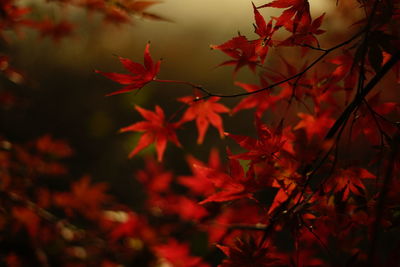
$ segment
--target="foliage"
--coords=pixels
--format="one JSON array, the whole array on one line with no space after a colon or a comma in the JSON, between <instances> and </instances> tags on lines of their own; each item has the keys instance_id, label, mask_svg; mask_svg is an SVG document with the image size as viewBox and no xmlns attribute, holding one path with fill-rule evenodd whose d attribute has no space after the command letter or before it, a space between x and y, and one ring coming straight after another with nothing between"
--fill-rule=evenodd
<instances>
[{"instance_id":1,"label":"foliage","mask_svg":"<svg viewBox=\"0 0 400 267\"><path fill-rule=\"evenodd\" d=\"M325 14L311 15L309 0L273 0L258 6L253 3L254 29L255 35L251 38L241 34L219 45L211 45L212 49L221 51L229 58L219 66L233 66L233 82L245 91L237 93L221 94L187 81L159 79L160 62L152 59L149 42L144 49L144 65L122 57L117 58L129 73L95 71L125 87L108 95L138 92L151 83L169 83L187 86L194 93L176 99L185 105L168 117L162 107L156 105L154 111L138 106L134 106L144 120L122 128L120 132L140 132L141 136L129 156L135 158L140 151L154 143L158 161L150 157L145 159L145 166L134 174L147 194L141 210L135 210L118 202L117 196L110 195L107 183L95 182L88 174L72 182L69 188L53 188L42 182L48 179L55 179L69 173L64 159L73 156L73 149L66 143L46 134L28 143L20 143L9 137L0 137L0 262L6 266L173 266L179 267L205 266L398 266L399 258L400 156L399 105L395 90L399 88L400 52L400 0L375 0L353 1L364 14L341 33L340 38L324 38L331 32L323 30ZM190 121L195 121L198 132L197 143L202 145L210 124L218 130L220 137L232 139L240 153L232 153L228 147L223 161L216 150L211 150L208 164L189 155L187 162L192 174L180 175L164 169L162 162L168 140L182 148L178 138ZM1 0L0 5L0 35L7 42L5 31L18 32L22 27L30 28L57 41L71 34L76 26L66 21L35 20L30 17L30 10L13 0ZM149 19L166 20L145 10L157 1L62 0L58 4L80 6L103 14L104 20L110 23L130 23L132 13ZM253 110L254 133L236 134L236 129L223 130L224 112L233 116L245 109ZM4 77L18 84L24 82L24 76L10 65L10 58L5 54L0 57L0 68ZM255 75L259 85L237 80L237 73L247 68ZM261 13L270 8L280 9L280 16L268 18ZM237 104L230 108L220 102L227 98L238 99ZM2 92L1 103L6 106L13 94ZM348 3L337 2L337 9L345 8ZM274 119L267 123L267 116Z\"/></svg>"}]
</instances>

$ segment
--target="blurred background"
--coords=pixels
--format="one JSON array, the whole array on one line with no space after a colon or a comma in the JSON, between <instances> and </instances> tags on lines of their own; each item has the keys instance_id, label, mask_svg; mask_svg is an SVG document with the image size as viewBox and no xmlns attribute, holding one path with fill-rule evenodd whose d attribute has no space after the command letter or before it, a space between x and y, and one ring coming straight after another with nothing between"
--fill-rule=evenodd
<instances>
[{"instance_id":1,"label":"blurred background","mask_svg":"<svg viewBox=\"0 0 400 267\"><path fill-rule=\"evenodd\" d=\"M215 67L228 58L220 52L210 50L210 44L220 44L230 39L239 32L251 39L254 35L252 6L250 0L202 0L167 0L152 7L148 10L163 17L166 21L134 17L130 24L105 22L102 15L55 1L24 0L19 3L31 7L35 16L61 20L66 19L74 25L70 35L55 41L47 37L42 37L34 31L24 30L17 34L10 32L7 36L9 45L3 48L11 56L13 66L22 71L27 80L20 84L1 78L1 90L11 90L19 100L1 108L1 127L5 137L16 142L25 142L47 134L67 141L75 150L74 156L69 160L70 178L78 178L85 174L91 174L96 181L108 181L112 190L126 204L137 205L141 193L134 189L137 185L133 177L135 171L144 165L141 157L128 158L128 154L135 146L140 135L132 133L119 134L118 129L143 119L134 109L134 104L153 110L155 105L161 105L168 115L181 108L175 98L192 94L192 89L186 86L167 84L150 84L138 92L133 92L110 97L104 95L119 89L120 85L94 73L95 69L110 72L125 72L116 56L121 56L143 63L143 51L147 42L151 42L151 52L154 59L164 58L158 78L188 81L201 85L213 92L228 93L241 92L233 84L231 67ZM220 140L216 129L210 127L203 145L196 145L197 131L193 122L188 124L177 134L185 150L168 145L164 159L167 169L172 169L178 174L187 173L188 169L184 158L189 154L206 161L210 147L217 147L223 152L230 140ZM232 117L224 115L226 131L241 134L251 134L254 130L250 111L243 111ZM327 14L322 28L341 31L355 18L351 6L342 3L341 14ZM336 1L330 0L311 0L312 11L317 16L335 6ZM247 70L241 70L235 80L248 83L257 83L256 77ZM277 14L273 8L260 10L266 19ZM222 102L231 108L240 99L230 99ZM154 147L140 153L154 155ZM266 4L266 1L255 1L256 5ZM330 38L342 38L332 33ZM324 40L328 45L330 40Z\"/></svg>"}]
</instances>

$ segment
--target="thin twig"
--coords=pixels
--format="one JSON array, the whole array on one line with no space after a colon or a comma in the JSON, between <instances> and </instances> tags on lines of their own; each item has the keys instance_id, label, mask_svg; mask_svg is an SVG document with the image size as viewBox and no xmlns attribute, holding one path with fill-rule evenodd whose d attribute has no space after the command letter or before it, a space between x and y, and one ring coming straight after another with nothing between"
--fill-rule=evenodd
<instances>
[{"instance_id":1,"label":"thin twig","mask_svg":"<svg viewBox=\"0 0 400 267\"><path fill-rule=\"evenodd\" d=\"M281 84L285 83L298 77L300 77L329 54L335 50L350 43L359 36L362 32L363 31L361 31L349 39L324 51L325 52L318 57L304 69L300 72L287 78L266 87L253 91L227 95L225 94L216 94L209 92L205 94L207 95L202 98L205 98L215 96L223 98L232 98L250 95L258 93L267 90L271 89Z\"/></svg>"},{"instance_id":2,"label":"thin twig","mask_svg":"<svg viewBox=\"0 0 400 267\"><path fill-rule=\"evenodd\" d=\"M259 93L273 88L296 78L300 77L306 73L310 69L314 66L329 54L337 49L346 45L350 43L362 34L365 31L361 31L356 34L347 40L336 45L328 49L320 49L324 52L305 68L300 72L282 80L266 87L253 91L234 94L223 94L213 93L209 91L203 87L189 82L176 80L167 80L155 79L154 81L158 82L171 83L183 84L198 89L203 92L206 96L194 99L197 101L203 100L211 97L232 98L246 96Z\"/></svg>"}]
</instances>

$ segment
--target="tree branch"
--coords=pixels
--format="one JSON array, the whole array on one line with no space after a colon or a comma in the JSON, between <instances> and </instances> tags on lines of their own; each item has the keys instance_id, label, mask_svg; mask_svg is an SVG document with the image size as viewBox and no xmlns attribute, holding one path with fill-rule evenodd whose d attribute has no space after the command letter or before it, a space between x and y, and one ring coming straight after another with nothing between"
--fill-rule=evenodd
<instances>
[{"instance_id":1,"label":"tree branch","mask_svg":"<svg viewBox=\"0 0 400 267\"><path fill-rule=\"evenodd\" d=\"M213 93L209 91L203 87L199 85L194 84L190 82L175 80L169 80L155 79L154 81L158 82L169 83L173 83L187 85L191 87L199 90L206 95L202 97L198 97L193 101L198 101L206 99L211 97L232 98L246 96L256 94L273 88L296 78L299 78L329 54L337 49L346 45L352 42L364 32L364 29L347 40L336 45L328 49L317 49L324 52L318 57L304 69L298 73L280 81L266 87L253 91L234 94L221 94Z\"/></svg>"},{"instance_id":2,"label":"tree branch","mask_svg":"<svg viewBox=\"0 0 400 267\"><path fill-rule=\"evenodd\" d=\"M388 62L383 65L381 71L376 74L365 87L361 90L359 94L356 94L354 99L342 113L328 132L325 137L325 140L332 139L340 127L347 122L348 119L355 109L357 107L358 107L363 100L378 83L386 74L400 59L400 51L396 52Z\"/></svg>"}]
</instances>

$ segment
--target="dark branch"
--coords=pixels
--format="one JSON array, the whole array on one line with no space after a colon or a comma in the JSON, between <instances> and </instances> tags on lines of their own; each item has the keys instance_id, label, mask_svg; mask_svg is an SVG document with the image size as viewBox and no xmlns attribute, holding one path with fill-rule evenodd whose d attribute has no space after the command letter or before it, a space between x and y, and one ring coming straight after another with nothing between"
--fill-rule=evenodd
<instances>
[{"instance_id":1,"label":"dark branch","mask_svg":"<svg viewBox=\"0 0 400 267\"><path fill-rule=\"evenodd\" d=\"M348 119L353 112L361 103L364 99L370 92L386 74L400 59L400 52L396 52L391 58L388 62L383 65L381 71L376 74L365 87L361 90L359 94L356 95L354 99L342 113L328 132L325 137L325 141L326 140L333 138L341 126L346 123Z\"/></svg>"}]
</instances>

